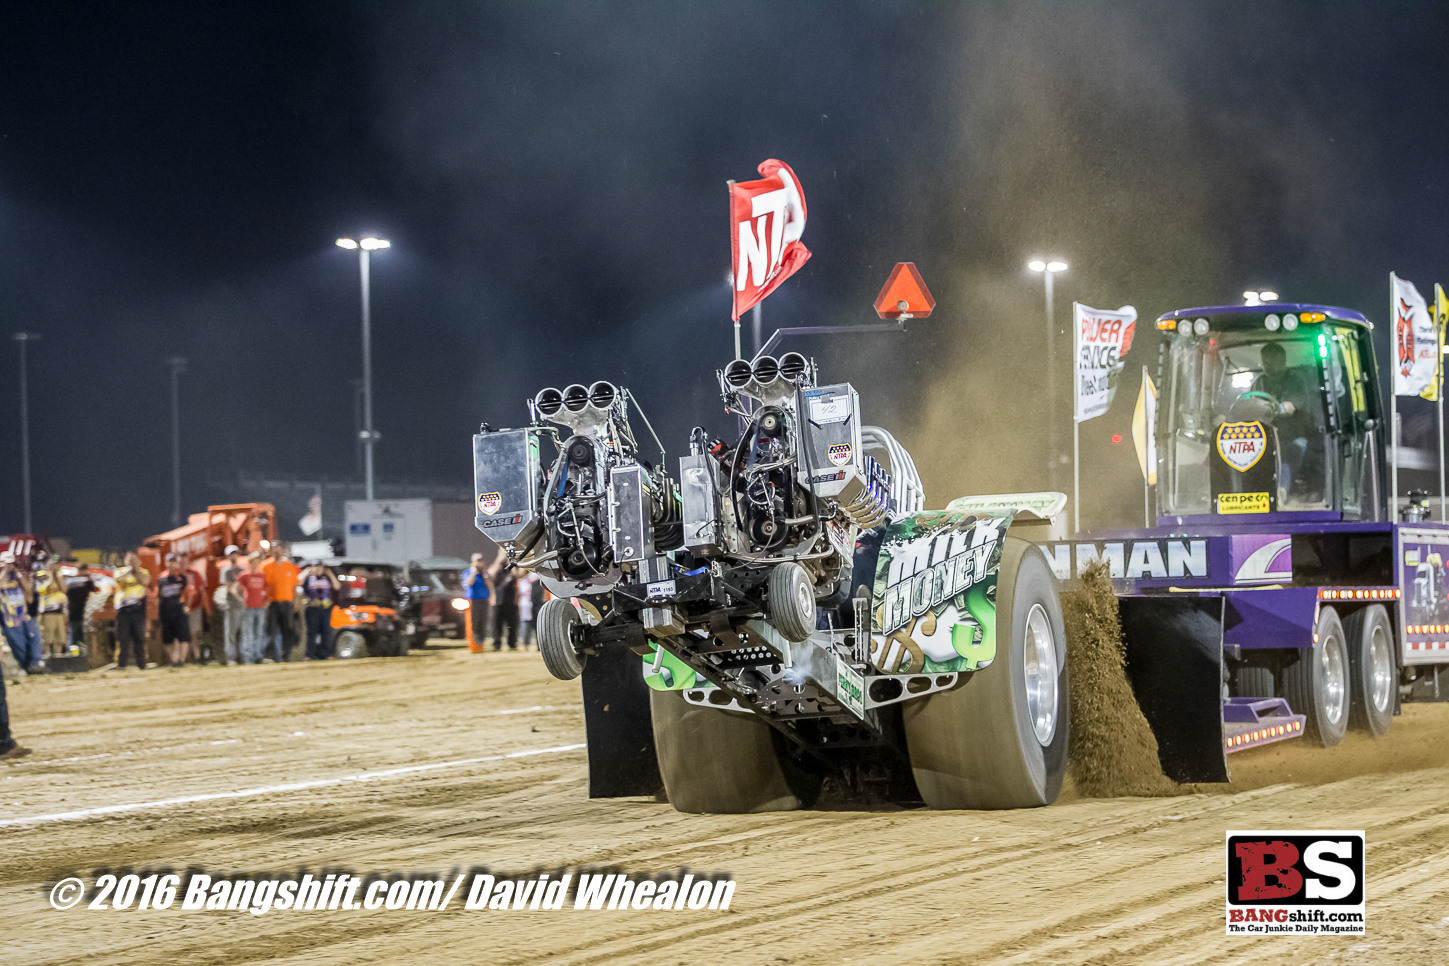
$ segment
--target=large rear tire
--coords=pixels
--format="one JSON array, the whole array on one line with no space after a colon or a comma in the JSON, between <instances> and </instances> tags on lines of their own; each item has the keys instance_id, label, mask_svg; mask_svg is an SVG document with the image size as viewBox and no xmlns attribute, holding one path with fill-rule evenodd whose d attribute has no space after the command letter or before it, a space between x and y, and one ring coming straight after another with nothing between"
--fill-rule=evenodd
<instances>
[{"instance_id":1,"label":"large rear tire","mask_svg":"<svg viewBox=\"0 0 1449 966\"><path fill-rule=\"evenodd\" d=\"M1350 726L1379 738L1389 731L1392 722L1397 671L1391 625L1384 605L1375 604L1351 614L1344 622L1344 631L1347 642L1352 690L1350 704Z\"/></svg>"},{"instance_id":2,"label":"large rear tire","mask_svg":"<svg viewBox=\"0 0 1449 966\"><path fill-rule=\"evenodd\" d=\"M561 680L572 680L582 673L586 658L575 650L570 633L572 627L582 620L571 600L563 598L554 598L544 603L539 612L536 626L539 651L550 674Z\"/></svg>"},{"instance_id":3,"label":"large rear tire","mask_svg":"<svg viewBox=\"0 0 1449 966\"><path fill-rule=\"evenodd\" d=\"M808 574L800 564L793 562L778 564L768 578L769 623L790 642L801 642L806 640L815 629L816 617L816 603L813 586Z\"/></svg>"},{"instance_id":4,"label":"large rear tire","mask_svg":"<svg viewBox=\"0 0 1449 966\"><path fill-rule=\"evenodd\" d=\"M1005 809L1049 805L1058 797L1067 766L1070 714L1064 626L1055 578L1041 550L1023 539L1008 537L1005 542L997 580L997 653L992 665L975 672L961 687L903 705L903 719L908 750L917 786L928 806L938 809Z\"/></svg>"},{"instance_id":5,"label":"large rear tire","mask_svg":"<svg viewBox=\"0 0 1449 966\"><path fill-rule=\"evenodd\" d=\"M1283 692L1293 711L1306 716L1305 736L1317 739L1323 747L1334 747L1342 741L1348 727L1350 696L1350 660L1344 627L1335 608L1327 605L1321 609L1316 630L1317 642L1303 653L1299 660L1285 668L1283 674Z\"/></svg>"},{"instance_id":6,"label":"large rear tire","mask_svg":"<svg viewBox=\"0 0 1449 966\"><path fill-rule=\"evenodd\" d=\"M793 810L810 806L819 793L822 778L787 762L774 729L756 716L691 705L676 691L653 691L650 697L654 736L660 772L671 804L682 813L733 814Z\"/></svg>"}]
</instances>

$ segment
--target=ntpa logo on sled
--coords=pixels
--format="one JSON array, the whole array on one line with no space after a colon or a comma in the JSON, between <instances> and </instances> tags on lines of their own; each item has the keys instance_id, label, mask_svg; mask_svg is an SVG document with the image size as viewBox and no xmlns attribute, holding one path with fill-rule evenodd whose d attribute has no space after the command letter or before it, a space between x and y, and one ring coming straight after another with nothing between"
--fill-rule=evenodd
<instances>
[{"instance_id":1,"label":"ntpa logo on sled","mask_svg":"<svg viewBox=\"0 0 1449 966\"><path fill-rule=\"evenodd\" d=\"M1364 872L1365 841L1363 831L1274 831L1258 832L1228 831L1227 836L1227 934L1295 933L1300 934L1341 933L1363 934L1364 928L1365 877Z\"/></svg>"}]
</instances>

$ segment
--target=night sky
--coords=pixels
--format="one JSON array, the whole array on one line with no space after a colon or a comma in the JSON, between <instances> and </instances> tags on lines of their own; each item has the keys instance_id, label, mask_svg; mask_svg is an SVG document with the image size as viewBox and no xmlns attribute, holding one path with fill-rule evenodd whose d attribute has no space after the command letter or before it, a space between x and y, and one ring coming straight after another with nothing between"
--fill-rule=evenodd
<instances>
[{"instance_id":1,"label":"night sky","mask_svg":"<svg viewBox=\"0 0 1449 966\"><path fill-rule=\"evenodd\" d=\"M360 372L357 260L332 241L371 230L394 242L372 262L379 479L468 482L470 435L481 421L516 426L539 387L607 378L632 388L676 455L694 423L724 433L712 372L730 358L726 179L748 180L767 156L790 162L806 191L811 262L764 304L765 326L875 321L869 304L895 261L914 260L939 301L936 316L907 333L791 343L819 358L825 379L854 381L869 419L895 431L917 456L932 506L959 494L1043 486L1042 280L1023 269L1029 256L1060 255L1072 268L1058 279L1057 322L1065 329L1073 298L1104 309L1131 302L1144 318L1113 413L1083 425L1085 524L1131 524L1141 491L1131 446L1106 441L1127 428L1141 364L1157 365L1155 316L1176 307L1239 302L1243 290L1269 286L1290 299L1345 305L1385 319L1390 269L1431 294L1446 265L1449 11L1433 4L729 2L673 3L4 3L0 29L0 309L6 330L41 333L30 354L35 529L87 546L121 546L170 526L169 355L191 359L182 381L183 509L204 509L207 477L245 472L338 478L355 472L352 384ZM7 338L0 363L0 532L21 529L18 350ZM1407 403L1410 433L1427 432L1427 404Z\"/></svg>"}]
</instances>

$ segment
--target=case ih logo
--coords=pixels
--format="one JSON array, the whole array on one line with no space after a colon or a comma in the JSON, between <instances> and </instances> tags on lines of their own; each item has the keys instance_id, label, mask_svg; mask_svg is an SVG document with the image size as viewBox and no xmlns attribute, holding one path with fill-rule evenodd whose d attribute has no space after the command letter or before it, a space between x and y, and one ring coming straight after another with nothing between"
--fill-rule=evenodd
<instances>
[{"instance_id":1,"label":"case ih logo","mask_svg":"<svg viewBox=\"0 0 1449 966\"><path fill-rule=\"evenodd\" d=\"M483 514L491 516L497 512L501 507L502 500L500 492L491 492L482 494L478 498L479 509Z\"/></svg>"},{"instance_id":2,"label":"case ih logo","mask_svg":"<svg viewBox=\"0 0 1449 966\"><path fill-rule=\"evenodd\" d=\"M1248 422L1224 423L1219 430L1217 440L1218 451L1225 462L1240 472L1245 472L1257 463L1266 450L1266 434L1263 426L1259 421Z\"/></svg>"},{"instance_id":3,"label":"case ih logo","mask_svg":"<svg viewBox=\"0 0 1449 966\"><path fill-rule=\"evenodd\" d=\"M523 522L523 514L519 513L502 518L496 518L482 522L478 525L483 528L493 528L512 525L517 525Z\"/></svg>"},{"instance_id":4,"label":"case ih logo","mask_svg":"<svg viewBox=\"0 0 1449 966\"><path fill-rule=\"evenodd\" d=\"M839 466L843 465L850 461L852 449L850 444L836 444L830 446L828 450L828 456L832 464Z\"/></svg>"},{"instance_id":5,"label":"case ih logo","mask_svg":"<svg viewBox=\"0 0 1449 966\"><path fill-rule=\"evenodd\" d=\"M1364 934L1364 833L1360 831L1308 832L1262 832L1228 831L1227 836L1227 935L1302 934Z\"/></svg>"}]
</instances>

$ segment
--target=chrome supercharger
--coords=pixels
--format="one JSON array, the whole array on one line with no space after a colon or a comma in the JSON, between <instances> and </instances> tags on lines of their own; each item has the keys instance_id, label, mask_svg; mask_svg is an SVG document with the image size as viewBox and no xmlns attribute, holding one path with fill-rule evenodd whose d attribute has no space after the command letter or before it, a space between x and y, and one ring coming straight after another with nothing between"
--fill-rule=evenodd
<instances>
[{"instance_id":1,"label":"chrome supercharger","mask_svg":"<svg viewBox=\"0 0 1449 966\"><path fill-rule=\"evenodd\" d=\"M502 547L510 564L537 572L555 598L609 590L649 556L678 548L682 542L677 486L661 467L643 459L629 420L629 392L602 380L586 388L580 384L540 391L528 404L534 420L522 429L494 430L487 427L474 436L475 522L478 529Z\"/></svg>"}]
</instances>

